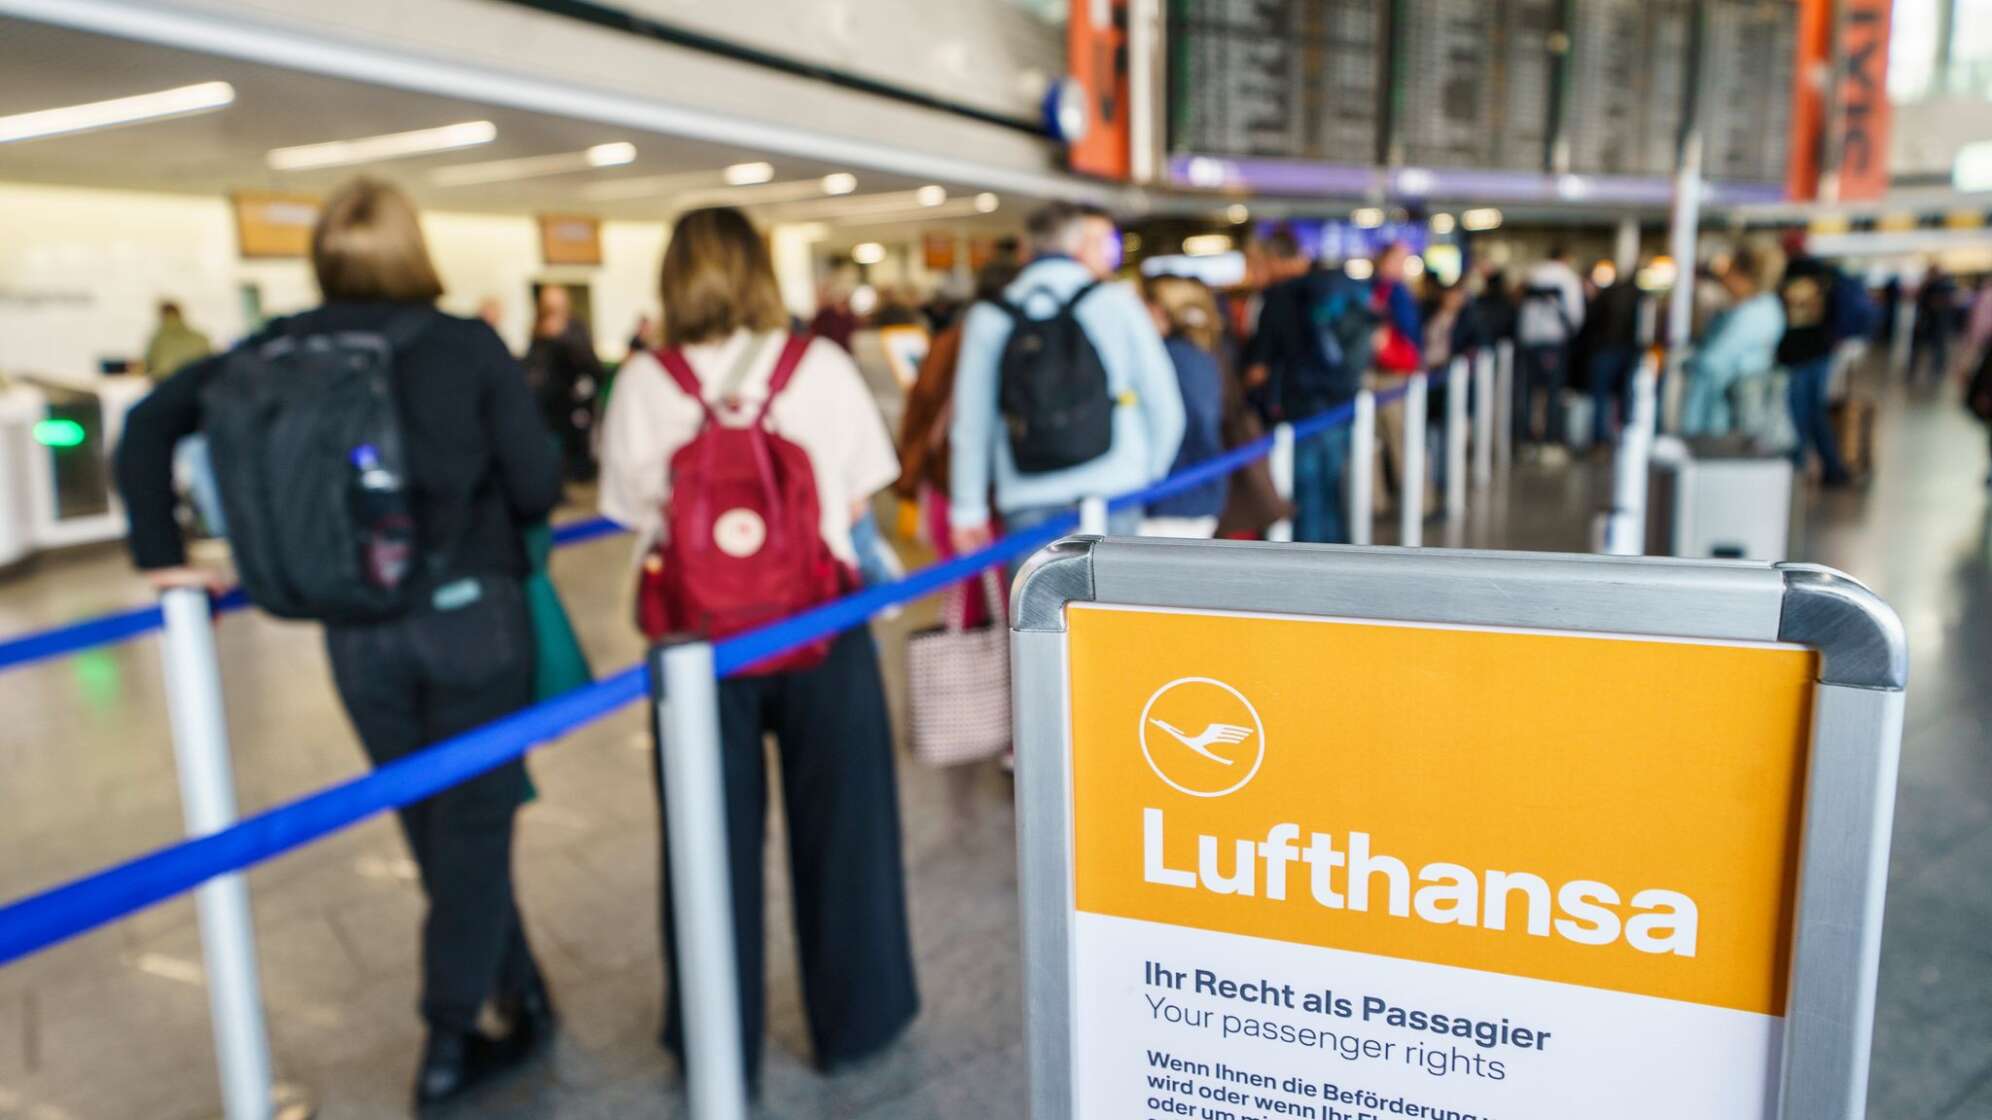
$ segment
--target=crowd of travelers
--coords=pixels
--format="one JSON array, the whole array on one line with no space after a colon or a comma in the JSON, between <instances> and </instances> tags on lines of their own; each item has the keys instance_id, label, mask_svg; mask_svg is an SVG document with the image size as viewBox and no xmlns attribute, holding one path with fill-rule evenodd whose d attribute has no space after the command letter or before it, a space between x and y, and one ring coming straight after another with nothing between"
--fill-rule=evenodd
<instances>
[{"instance_id":1,"label":"crowd of travelers","mask_svg":"<svg viewBox=\"0 0 1992 1120\"><path fill-rule=\"evenodd\" d=\"M764 237L737 209L695 209L678 217L659 268L660 321L639 324L602 407L606 369L563 287L540 288L530 349L515 358L487 320L448 315L413 204L394 187L363 177L331 196L310 241L321 306L273 321L218 354L168 305L147 359L158 386L128 417L115 463L136 563L159 589L220 587L221 575L188 562L173 465L191 443L210 464L201 522L226 527L234 568L254 601L274 614L322 621L335 686L370 761L380 766L570 688L588 672L545 573L548 519L572 482L594 480L600 513L636 533L635 622L646 638L728 636L899 573L872 510L890 488L934 552L949 558L1069 513L1084 499L1134 490L1402 378L1504 340L1516 345L1514 436L1528 447L1559 447L1579 434L1601 443L1626 419L1629 381L1646 338L1634 279L1597 268L1581 277L1560 248L1519 276L1484 267L1449 285L1411 268L1405 246L1387 243L1361 269L1307 259L1292 231L1277 228L1250 245L1251 288L1224 292L1168 272L1123 284L1120 235L1108 212L1060 201L1040 207L959 299L890 298L872 309L829 298L805 327L784 304ZM769 784L781 786L808 1031L826 1071L865 1061L899 1037L920 1007L908 930L892 734L873 634L862 626L767 660L719 684L719 719L744 1063L757 1077L764 1025L763 853ZM555 1028L555 1007L520 920L511 870L515 814L532 789L523 762L507 762L399 813L426 897L419 1007L430 1033L415 1076L417 1106L436 1105L533 1056ZM1748 390L1779 363L1791 370L1790 406L1799 455L1816 454L1829 484L1848 477L1824 418L1828 368L1842 341L1874 330L1835 269L1800 255L1781 271L1745 249L1717 270L1725 298L1687 368L1685 425L1697 433L1748 423ZM1252 538L1289 518L1297 541L1347 541L1348 428L1297 445L1290 503L1260 463L1110 518L1110 533ZM894 435L849 350L859 320L924 322L935 330ZM659 930L667 969L661 1044L682 1047L668 851ZM1379 417L1387 478L1406 444L1403 425L1429 421L1396 408ZM996 602L967 597L967 626L999 625ZM1579 433L1565 427L1578 386L1592 405ZM1979 300L1973 344L1992 334L1992 305Z\"/></svg>"}]
</instances>

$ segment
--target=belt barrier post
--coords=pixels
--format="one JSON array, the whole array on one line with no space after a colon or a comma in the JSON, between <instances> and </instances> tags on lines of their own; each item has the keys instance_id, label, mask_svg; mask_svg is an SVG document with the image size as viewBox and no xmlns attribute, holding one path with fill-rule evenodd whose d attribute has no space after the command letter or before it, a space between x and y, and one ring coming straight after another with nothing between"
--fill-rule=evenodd
<instances>
[{"instance_id":1,"label":"belt barrier post","mask_svg":"<svg viewBox=\"0 0 1992 1120\"><path fill-rule=\"evenodd\" d=\"M651 671L661 766L682 1007L685 1071L691 1115L702 1120L746 1120L748 1109L742 1054L730 875L715 671L711 645L703 642L687 642L653 649Z\"/></svg>"},{"instance_id":2,"label":"belt barrier post","mask_svg":"<svg viewBox=\"0 0 1992 1120\"><path fill-rule=\"evenodd\" d=\"M1453 358L1446 383L1445 462L1445 508L1448 519L1458 520L1464 516L1466 505L1468 427L1467 414L1467 399L1470 387L1468 359L1464 355Z\"/></svg>"},{"instance_id":3,"label":"belt barrier post","mask_svg":"<svg viewBox=\"0 0 1992 1120\"><path fill-rule=\"evenodd\" d=\"M1092 496L1082 499L1080 504L1078 533L1105 536L1108 532L1108 505L1106 497Z\"/></svg>"},{"instance_id":4,"label":"belt barrier post","mask_svg":"<svg viewBox=\"0 0 1992 1120\"><path fill-rule=\"evenodd\" d=\"M1497 463L1504 468L1512 466L1515 423L1515 392L1514 343L1505 339L1498 342L1495 349L1495 380L1494 393L1496 420L1493 444ZM1560 409L1562 401L1552 401L1547 407Z\"/></svg>"},{"instance_id":5,"label":"belt barrier post","mask_svg":"<svg viewBox=\"0 0 1992 1120\"><path fill-rule=\"evenodd\" d=\"M1646 506L1649 463L1655 432L1657 405L1657 367L1651 355L1642 359L1635 375L1631 422L1624 427L1614 460L1613 501L1606 525L1604 552L1610 555L1643 555L1646 524Z\"/></svg>"},{"instance_id":6,"label":"belt barrier post","mask_svg":"<svg viewBox=\"0 0 1992 1120\"><path fill-rule=\"evenodd\" d=\"M188 837L211 835L236 822L236 805L224 707L207 592L201 588L167 590L162 597L165 640L161 646L171 728ZM271 1063L261 996L252 917L244 874L238 872L217 876L196 889L196 898L224 1113L227 1120L267 1120L273 1110Z\"/></svg>"},{"instance_id":7,"label":"belt barrier post","mask_svg":"<svg viewBox=\"0 0 1992 1120\"><path fill-rule=\"evenodd\" d=\"M1495 397L1494 356L1490 350L1482 349L1474 357L1473 394L1474 401L1473 480L1476 486L1485 487L1491 483L1493 462L1493 444L1497 412Z\"/></svg>"},{"instance_id":8,"label":"belt barrier post","mask_svg":"<svg viewBox=\"0 0 1992 1120\"><path fill-rule=\"evenodd\" d=\"M1351 545L1367 545L1371 543L1373 522L1375 434L1375 397L1372 391L1365 389L1358 392L1355 401L1347 479L1348 489L1348 534Z\"/></svg>"},{"instance_id":9,"label":"belt barrier post","mask_svg":"<svg viewBox=\"0 0 1992 1120\"><path fill-rule=\"evenodd\" d=\"M1274 427L1272 448L1269 454L1269 470L1275 491L1282 500L1291 503L1294 495L1294 433L1290 423L1282 422ZM1277 542L1292 542L1294 529L1292 518L1288 517L1275 522L1267 530L1267 540Z\"/></svg>"},{"instance_id":10,"label":"belt barrier post","mask_svg":"<svg viewBox=\"0 0 1992 1120\"><path fill-rule=\"evenodd\" d=\"M1421 547L1424 515L1426 471L1426 442L1428 382L1427 375L1421 372L1411 375L1403 402L1404 414L1403 466L1400 500L1400 546Z\"/></svg>"}]
</instances>

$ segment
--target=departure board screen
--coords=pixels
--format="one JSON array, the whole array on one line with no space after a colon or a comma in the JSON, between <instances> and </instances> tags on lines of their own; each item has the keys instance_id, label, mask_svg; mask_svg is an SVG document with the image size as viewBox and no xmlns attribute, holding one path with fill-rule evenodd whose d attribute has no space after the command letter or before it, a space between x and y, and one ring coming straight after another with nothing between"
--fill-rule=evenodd
<instances>
[{"instance_id":1,"label":"departure board screen","mask_svg":"<svg viewBox=\"0 0 1992 1120\"><path fill-rule=\"evenodd\" d=\"M1797 44L1797 7L1788 0L1710 0L1702 70L1704 95L1712 99L1705 114L1704 174L1713 180L1775 182L1785 179L1789 146L1790 108Z\"/></svg>"},{"instance_id":2,"label":"departure board screen","mask_svg":"<svg viewBox=\"0 0 1992 1120\"><path fill-rule=\"evenodd\" d=\"M1403 112L1398 135L1404 160L1409 165L1539 170L1546 164L1553 60L1549 41L1559 22L1558 0L1408 0L1400 6L1405 22L1400 38L1403 66L1398 82Z\"/></svg>"},{"instance_id":3,"label":"departure board screen","mask_svg":"<svg viewBox=\"0 0 1992 1120\"><path fill-rule=\"evenodd\" d=\"M1170 7L1170 144L1174 151L1224 155L1274 156L1357 164L1376 161L1382 70L1384 0L1173 0Z\"/></svg>"},{"instance_id":4,"label":"departure board screen","mask_svg":"<svg viewBox=\"0 0 1992 1120\"><path fill-rule=\"evenodd\" d=\"M1652 176L1672 173L1681 122L1691 20L1691 0L1582 0L1572 38L1570 122L1571 169L1577 172Z\"/></svg>"}]
</instances>

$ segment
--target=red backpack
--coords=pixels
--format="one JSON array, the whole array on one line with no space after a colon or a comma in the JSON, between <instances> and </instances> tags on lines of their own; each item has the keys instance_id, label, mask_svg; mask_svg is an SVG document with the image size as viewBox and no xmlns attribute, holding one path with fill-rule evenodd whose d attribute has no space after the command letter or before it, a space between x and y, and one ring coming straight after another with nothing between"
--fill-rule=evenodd
<instances>
[{"instance_id":1,"label":"red backpack","mask_svg":"<svg viewBox=\"0 0 1992 1120\"><path fill-rule=\"evenodd\" d=\"M723 638L799 612L835 598L847 588L844 569L822 538L819 499L810 458L801 446L768 430L767 418L774 401L790 382L812 338L805 333L789 336L772 373L767 398L749 425L738 427L723 425L704 397L698 378L679 351L659 351L654 355L679 388L698 402L705 416L698 434L670 458L670 493L663 510L664 536L645 557L639 579L637 611L639 629L653 641L670 634L695 634L703 638ZM813 667L823 661L831 643L827 638L754 664L747 673L762 674Z\"/></svg>"}]
</instances>

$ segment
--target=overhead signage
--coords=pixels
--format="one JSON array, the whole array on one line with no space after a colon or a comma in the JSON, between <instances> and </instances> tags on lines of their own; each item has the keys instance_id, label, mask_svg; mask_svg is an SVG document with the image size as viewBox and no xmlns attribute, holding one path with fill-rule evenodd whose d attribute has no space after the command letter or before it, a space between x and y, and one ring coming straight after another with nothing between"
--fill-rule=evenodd
<instances>
[{"instance_id":1,"label":"overhead signage","mask_svg":"<svg viewBox=\"0 0 1992 1120\"><path fill-rule=\"evenodd\" d=\"M1651 628L1584 625L1581 599L1661 571L1652 563L1543 558L1539 577L1506 560L1455 554L1414 573L1386 553L1109 541L1084 548L1091 579L1060 573L1041 582L1092 593L1065 599L1056 619L1020 594L1017 697L1023 817L1035 1117L1463 1117L1541 1120L1853 1120L1789 1089L1794 1077L1865 1081L1866 1019L1824 1044L1815 1006L1845 1007L1846 989L1871 997L1878 930L1864 930L1855 956L1823 965L1816 928L1843 930L1878 921L1878 909L1849 918L1807 876L1849 875L1863 883L1861 905L1880 897L1879 864L1827 869L1809 836L1808 803L1843 780L1867 799L1868 818L1833 821L1837 858L1886 849L1887 822L1873 772L1840 773L1844 743L1821 747L1843 694L1899 716L1900 691L1841 688L1805 629L1783 623L1784 576L1754 568L1769 624L1754 638L1722 625L1701 637L1657 618ZM1309 610L1304 595L1268 592L1318 581L1385 618ZM1899 728L1861 725L1868 760L1892 759ZM1448 586L1515 598L1516 611L1464 609Z\"/></svg>"},{"instance_id":2,"label":"overhead signage","mask_svg":"<svg viewBox=\"0 0 1992 1120\"><path fill-rule=\"evenodd\" d=\"M1837 116L1838 136L1837 199L1841 201L1873 201L1886 195L1889 185L1889 141L1892 112L1886 86L1892 0L1846 0L1840 5Z\"/></svg>"},{"instance_id":3,"label":"overhead signage","mask_svg":"<svg viewBox=\"0 0 1992 1120\"><path fill-rule=\"evenodd\" d=\"M231 197L240 255L249 259L307 257L310 252L311 237L322 208L322 200L312 195L246 190L235 192Z\"/></svg>"},{"instance_id":4,"label":"overhead signage","mask_svg":"<svg viewBox=\"0 0 1992 1120\"><path fill-rule=\"evenodd\" d=\"M603 260L599 218L582 215L542 214L538 218L543 263L549 266L568 265L599 266Z\"/></svg>"}]
</instances>

